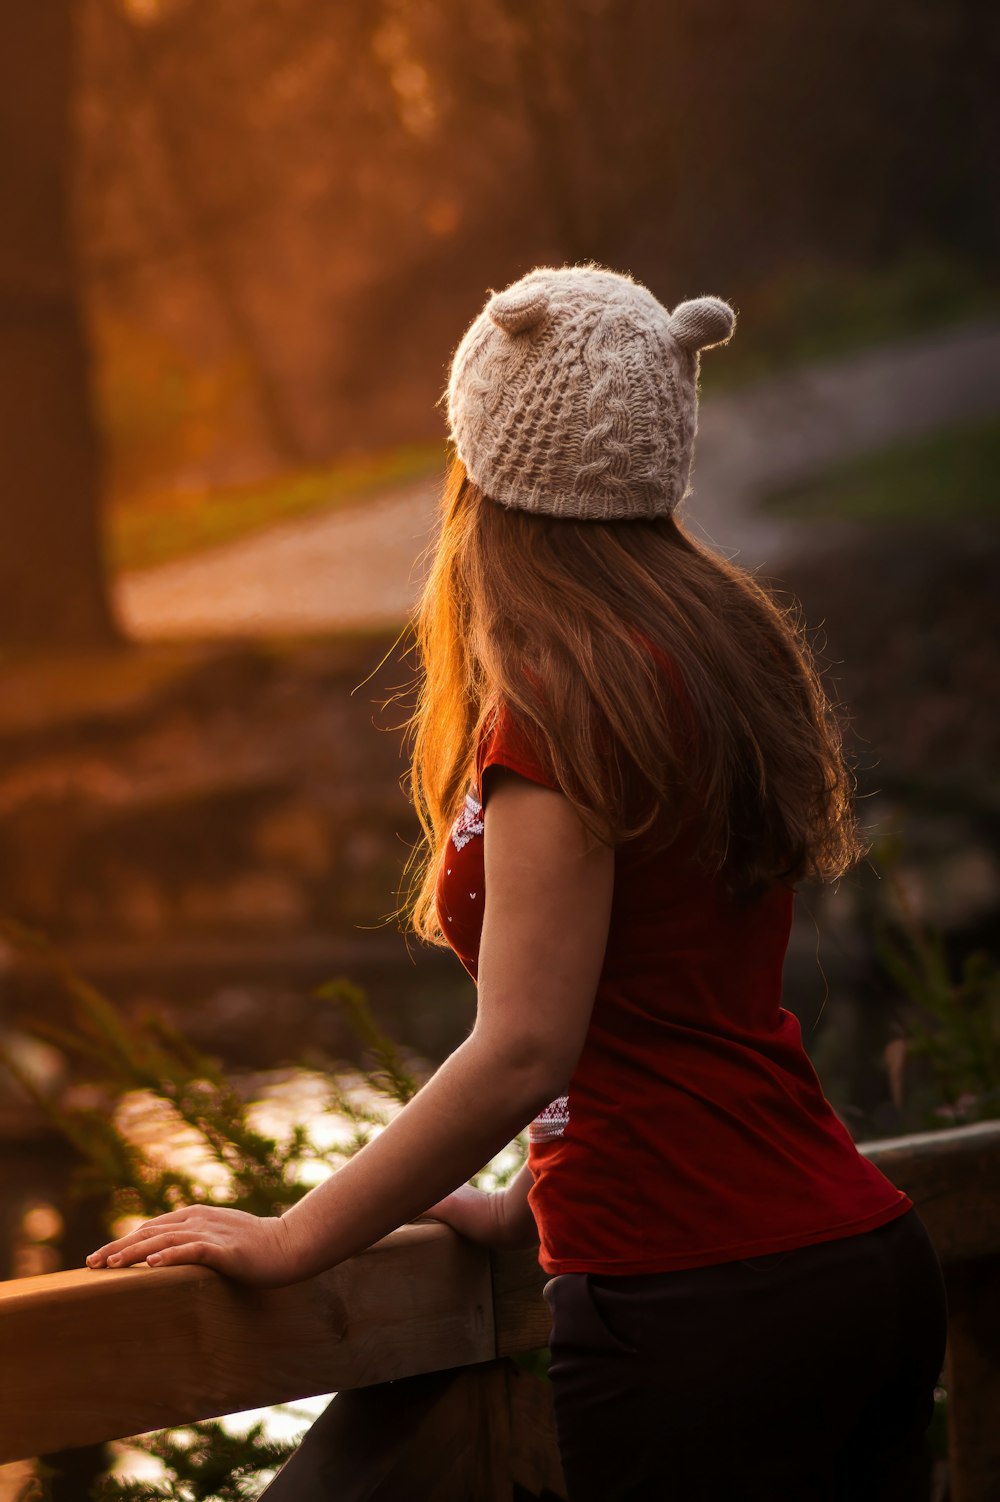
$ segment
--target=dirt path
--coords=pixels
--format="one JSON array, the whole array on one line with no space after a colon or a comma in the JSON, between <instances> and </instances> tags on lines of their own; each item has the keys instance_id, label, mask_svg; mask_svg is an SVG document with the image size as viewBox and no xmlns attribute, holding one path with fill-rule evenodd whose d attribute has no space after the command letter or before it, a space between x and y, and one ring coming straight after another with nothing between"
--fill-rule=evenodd
<instances>
[{"instance_id":1,"label":"dirt path","mask_svg":"<svg viewBox=\"0 0 1000 1502\"><path fill-rule=\"evenodd\" d=\"M386 498L365 501L356 508L299 518L191 558L122 576L118 588L118 610L128 632L138 638L187 635L202 636L370 627L402 622L417 593L423 573L418 560L431 538L440 485L426 481Z\"/></svg>"},{"instance_id":2,"label":"dirt path","mask_svg":"<svg viewBox=\"0 0 1000 1502\"><path fill-rule=\"evenodd\" d=\"M757 500L773 484L808 478L837 461L971 417L1000 411L1000 320L972 324L832 362L810 365L731 394L706 398L702 407L692 496L686 504L685 523L722 551L750 567L770 568L801 547L822 545L832 528L774 519L760 513ZM122 576L116 589L120 616L129 634L142 639L373 627L400 623L415 600L423 573L421 557L433 535L438 486L427 481L346 512L340 510L290 522L192 558Z\"/></svg>"}]
</instances>

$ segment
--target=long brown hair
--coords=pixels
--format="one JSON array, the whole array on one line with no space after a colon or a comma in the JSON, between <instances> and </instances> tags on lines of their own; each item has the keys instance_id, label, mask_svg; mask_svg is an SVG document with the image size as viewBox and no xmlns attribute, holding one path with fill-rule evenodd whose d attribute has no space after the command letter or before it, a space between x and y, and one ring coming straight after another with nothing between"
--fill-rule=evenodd
<instances>
[{"instance_id":1,"label":"long brown hair","mask_svg":"<svg viewBox=\"0 0 1000 1502\"><path fill-rule=\"evenodd\" d=\"M800 623L743 570L701 547L672 518L599 522L546 517L502 507L483 495L456 458L445 485L441 529L416 620L420 675L417 705L408 725L413 742L409 787L424 833L414 855L409 918L419 936L441 944L434 904L435 879L443 848L474 772L477 739L502 705L524 731L595 838L613 845L643 834L653 850L671 843L693 808L697 810L696 856L707 869L721 872L730 891L750 898L775 880L835 879L862 853L841 737Z\"/></svg>"}]
</instances>

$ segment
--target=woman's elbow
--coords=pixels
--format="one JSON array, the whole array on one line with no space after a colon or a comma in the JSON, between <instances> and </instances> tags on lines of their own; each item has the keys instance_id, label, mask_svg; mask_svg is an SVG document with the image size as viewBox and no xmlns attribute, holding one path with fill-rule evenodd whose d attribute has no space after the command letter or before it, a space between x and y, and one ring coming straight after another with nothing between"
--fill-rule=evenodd
<instances>
[{"instance_id":1,"label":"woman's elbow","mask_svg":"<svg viewBox=\"0 0 1000 1502\"><path fill-rule=\"evenodd\" d=\"M498 1040L476 1037L475 1030L470 1040L481 1052L485 1064L512 1107L517 1106L519 1113L529 1119L567 1089L579 1051L569 1052L564 1041L537 1035L519 1035Z\"/></svg>"}]
</instances>

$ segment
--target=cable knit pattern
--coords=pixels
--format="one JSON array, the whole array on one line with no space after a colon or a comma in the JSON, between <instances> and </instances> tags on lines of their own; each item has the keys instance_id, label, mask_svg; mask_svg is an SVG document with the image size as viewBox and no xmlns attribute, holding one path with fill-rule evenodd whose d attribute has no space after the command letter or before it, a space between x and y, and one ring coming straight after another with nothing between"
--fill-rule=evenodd
<instances>
[{"instance_id":1,"label":"cable knit pattern","mask_svg":"<svg viewBox=\"0 0 1000 1502\"><path fill-rule=\"evenodd\" d=\"M708 296L682 302L670 313L646 288L625 275L589 265L536 269L490 299L461 342L452 363L447 397L452 439L470 477L492 499L506 506L552 515L599 520L669 515L688 492L697 426L699 350L729 341L736 315L723 300Z\"/></svg>"}]
</instances>

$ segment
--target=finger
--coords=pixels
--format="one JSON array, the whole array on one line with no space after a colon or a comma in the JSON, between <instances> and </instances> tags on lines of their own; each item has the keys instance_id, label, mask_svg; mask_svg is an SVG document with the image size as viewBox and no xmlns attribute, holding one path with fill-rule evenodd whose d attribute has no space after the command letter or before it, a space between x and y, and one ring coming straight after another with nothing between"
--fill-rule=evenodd
<instances>
[{"instance_id":1,"label":"finger","mask_svg":"<svg viewBox=\"0 0 1000 1502\"><path fill-rule=\"evenodd\" d=\"M144 1260L151 1254L164 1248L192 1238L190 1230L179 1229L172 1231L163 1231L152 1235L140 1241L134 1241L109 1254L106 1260L108 1267L119 1267L131 1265Z\"/></svg>"},{"instance_id":2,"label":"finger","mask_svg":"<svg viewBox=\"0 0 1000 1502\"><path fill-rule=\"evenodd\" d=\"M202 1241L188 1241L169 1246L148 1256L147 1261L153 1266L200 1264L222 1270L223 1253L221 1248L210 1243Z\"/></svg>"},{"instance_id":3,"label":"finger","mask_svg":"<svg viewBox=\"0 0 1000 1502\"><path fill-rule=\"evenodd\" d=\"M126 1253L146 1239L133 1236L126 1238L120 1238L89 1254L86 1260L88 1265L92 1267L103 1265L123 1253Z\"/></svg>"},{"instance_id":4,"label":"finger","mask_svg":"<svg viewBox=\"0 0 1000 1502\"><path fill-rule=\"evenodd\" d=\"M105 1244L87 1256L86 1262L92 1266L100 1265L110 1257L154 1235L160 1234L161 1228L166 1224L171 1226L185 1222L190 1210L185 1208L181 1210L169 1212L144 1223L125 1235Z\"/></svg>"},{"instance_id":5,"label":"finger","mask_svg":"<svg viewBox=\"0 0 1000 1502\"><path fill-rule=\"evenodd\" d=\"M100 1266L107 1262L110 1258L130 1249L145 1239L145 1235L131 1232L128 1236L119 1238L105 1245L88 1255L86 1260L89 1266Z\"/></svg>"}]
</instances>

